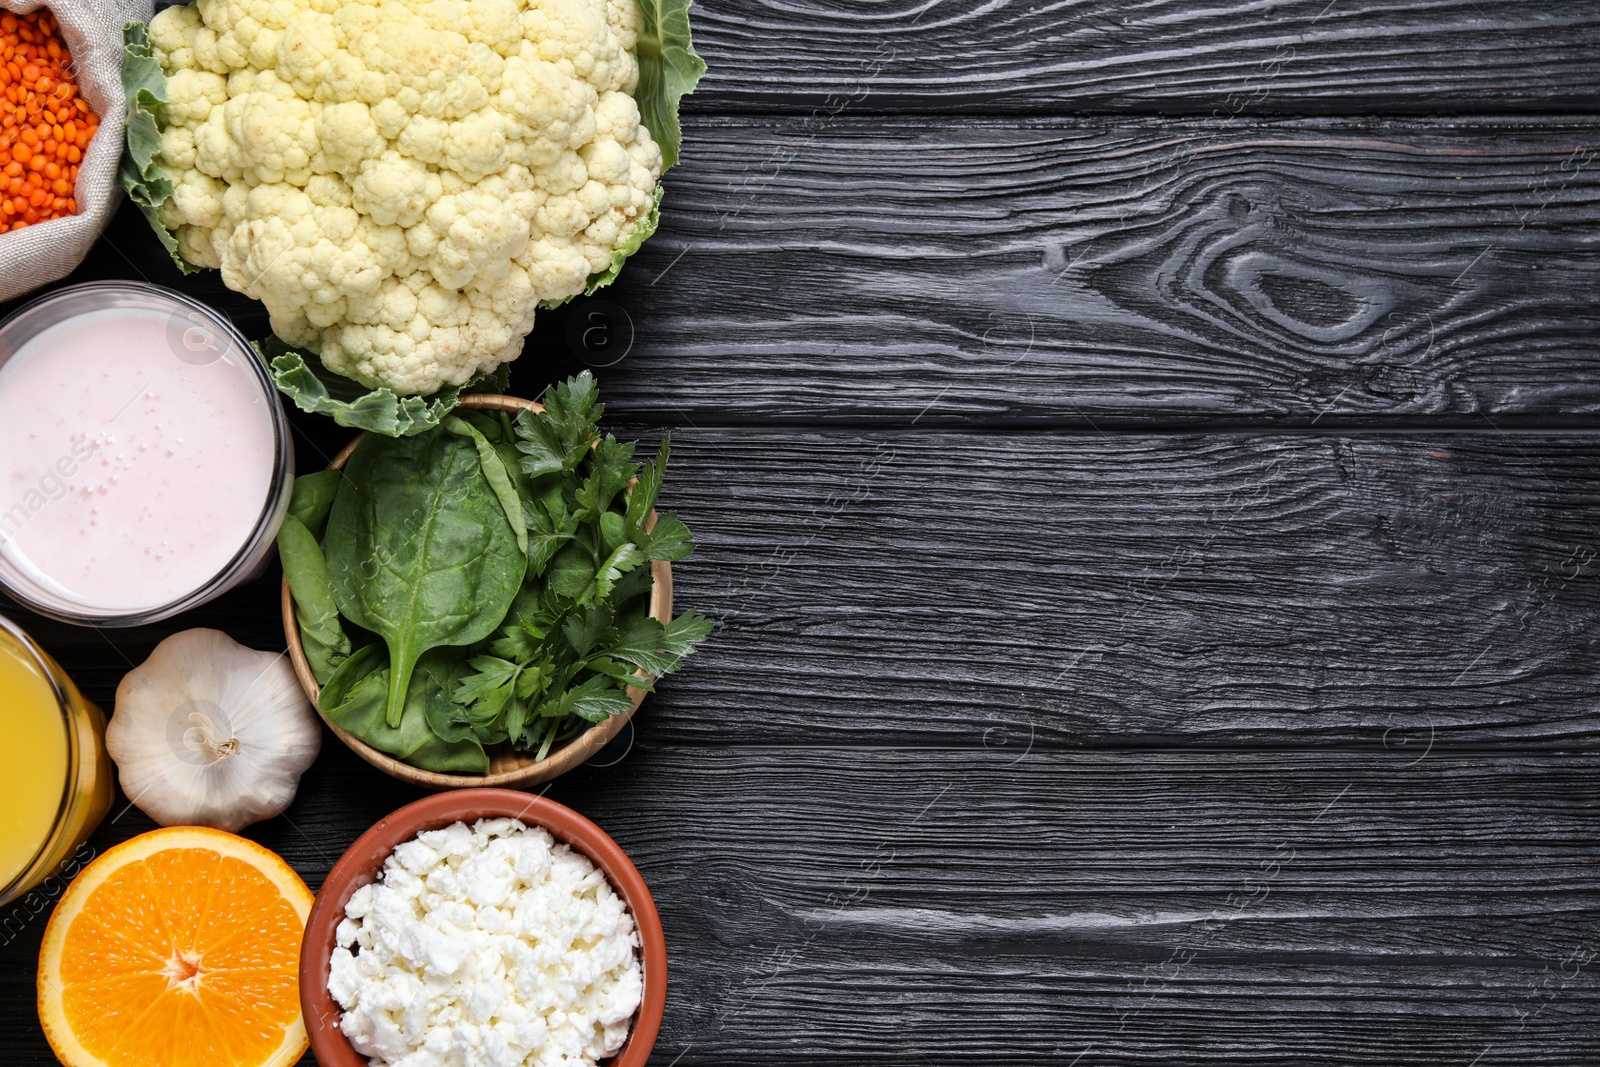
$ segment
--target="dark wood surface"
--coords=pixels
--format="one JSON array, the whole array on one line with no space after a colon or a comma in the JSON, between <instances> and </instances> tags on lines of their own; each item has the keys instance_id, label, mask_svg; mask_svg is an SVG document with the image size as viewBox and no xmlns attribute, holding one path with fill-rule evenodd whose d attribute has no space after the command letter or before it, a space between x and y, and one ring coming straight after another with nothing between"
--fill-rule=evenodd
<instances>
[{"instance_id":1,"label":"dark wood surface","mask_svg":"<svg viewBox=\"0 0 1600 1067\"><path fill-rule=\"evenodd\" d=\"M1103 112L1229 116L1243 113L1350 114L1587 110L1600 102L1600 35L1589 0L1496 4L1483 0L1225 0L1200 5L1180 0L1070 0L1044 4L1018 0L890 0L869 4L840 0L703 0L695 12L697 37L712 65L698 107L709 109L829 110L848 103L879 110L963 113Z\"/></svg>"},{"instance_id":2,"label":"dark wood surface","mask_svg":"<svg viewBox=\"0 0 1600 1067\"><path fill-rule=\"evenodd\" d=\"M865 117L846 114L825 123L794 117L715 119L693 127L695 150L671 176L672 225L638 257L630 284L603 298L623 308L634 346L611 400L662 422L796 424L1111 426L1240 423L1327 428L1426 415L1462 427L1569 424L1600 409L1600 306L1593 297L1600 256L1600 135L1589 121L1204 121Z\"/></svg>"},{"instance_id":3,"label":"dark wood surface","mask_svg":"<svg viewBox=\"0 0 1600 1067\"><path fill-rule=\"evenodd\" d=\"M695 9L711 73L692 105L661 231L611 291L542 317L513 379L523 396L584 365L595 366L618 433L675 440L666 498L697 531L701 553L676 569L679 601L720 621L710 646L644 706L635 731L547 792L598 820L634 856L663 909L674 977L656 1064L1339 1064L1600 1064L1600 675L1595 656L1600 608L1600 11L1588 2L1494 5L1468 0L1277 3L711 3ZM358 832L418 794L364 765L329 736L292 809L251 831L315 884ZM214 625L259 648L282 648L274 572L200 610L146 630L94 632L18 615L99 701L168 632ZM259 336L266 316L211 276L177 279L136 216L124 211L77 277L143 277L203 296ZM31 1005L41 916L0 946L0 1060L50 1063ZM326 420L294 415L300 468L318 469L349 435ZM151 826L120 798L97 849Z\"/></svg>"}]
</instances>

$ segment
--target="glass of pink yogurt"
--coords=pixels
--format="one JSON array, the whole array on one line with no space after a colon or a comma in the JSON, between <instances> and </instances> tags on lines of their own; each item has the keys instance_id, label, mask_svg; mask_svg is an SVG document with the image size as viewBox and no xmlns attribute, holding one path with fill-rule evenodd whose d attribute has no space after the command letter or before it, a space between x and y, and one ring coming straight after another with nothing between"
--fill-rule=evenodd
<instances>
[{"instance_id":1,"label":"glass of pink yogurt","mask_svg":"<svg viewBox=\"0 0 1600 1067\"><path fill-rule=\"evenodd\" d=\"M262 571L289 501L293 461L288 426L266 367L227 319L179 293L138 282L97 282L62 289L29 304L0 324L0 583L15 599L42 614L69 622L114 626L146 624L200 605Z\"/></svg>"}]
</instances>

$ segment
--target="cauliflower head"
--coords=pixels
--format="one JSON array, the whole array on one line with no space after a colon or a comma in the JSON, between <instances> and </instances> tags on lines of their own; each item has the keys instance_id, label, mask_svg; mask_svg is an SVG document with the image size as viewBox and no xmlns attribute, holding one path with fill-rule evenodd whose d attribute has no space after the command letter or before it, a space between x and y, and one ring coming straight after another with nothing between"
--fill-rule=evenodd
<instances>
[{"instance_id":1,"label":"cauliflower head","mask_svg":"<svg viewBox=\"0 0 1600 1067\"><path fill-rule=\"evenodd\" d=\"M517 357L539 305L572 298L652 221L664 159L635 102L641 16L635 0L200 0L161 11L150 24L150 44L168 79L157 161L172 181L172 194L156 211L189 263L220 269L227 286L263 302L280 339L318 354L327 368L370 387L422 395L462 383Z\"/></svg>"}]
</instances>

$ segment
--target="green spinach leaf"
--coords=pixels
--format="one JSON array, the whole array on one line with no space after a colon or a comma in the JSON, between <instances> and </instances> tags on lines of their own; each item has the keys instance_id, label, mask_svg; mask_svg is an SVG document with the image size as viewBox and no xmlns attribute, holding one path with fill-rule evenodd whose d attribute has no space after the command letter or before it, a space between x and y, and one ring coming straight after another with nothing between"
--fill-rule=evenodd
<instances>
[{"instance_id":1,"label":"green spinach leaf","mask_svg":"<svg viewBox=\"0 0 1600 1067\"><path fill-rule=\"evenodd\" d=\"M499 500L484 477L475 447L458 435L436 432L405 438L366 437L352 456L329 517L324 546L333 590L340 612L354 623L381 636L388 646L391 664L386 718L390 727L399 727L411 676L419 657L433 647L469 645L485 638L501 624L521 584L527 565Z\"/></svg>"},{"instance_id":2,"label":"green spinach leaf","mask_svg":"<svg viewBox=\"0 0 1600 1067\"><path fill-rule=\"evenodd\" d=\"M581 543L571 543L564 548L551 560L547 578L551 591L559 596L576 602L584 598L592 588L596 577L596 565L591 551Z\"/></svg>"},{"instance_id":3,"label":"green spinach leaf","mask_svg":"<svg viewBox=\"0 0 1600 1067\"><path fill-rule=\"evenodd\" d=\"M298 520L316 537L321 537L340 482L343 476L341 470L329 469L299 477L294 481L288 514Z\"/></svg>"},{"instance_id":4,"label":"green spinach leaf","mask_svg":"<svg viewBox=\"0 0 1600 1067\"><path fill-rule=\"evenodd\" d=\"M528 537L519 490L496 448L478 427L460 417L450 416L445 419L443 426L448 431L471 440L476 450L483 475L496 496L515 535L519 552L526 555L528 551Z\"/></svg>"},{"instance_id":5,"label":"green spinach leaf","mask_svg":"<svg viewBox=\"0 0 1600 1067\"><path fill-rule=\"evenodd\" d=\"M420 769L443 773L478 775L487 774L490 763L481 743L471 734L446 739L435 732L430 722L439 710L433 705L448 702L441 687L455 673L461 657L458 649L435 649L424 655L417 666L416 681L407 692L399 722L391 725L387 715L390 674L381 645L364 646L344 661L324 688L318 705L332 723L375 748Z\"/></svg>"},{"instance_id":6,"label":"green spinach leaf","mask_svg":"<svg viewBox=\"0 0 1600 1067\"><path fill-rule=\"evenodd\" d=\"M299 519L291 514L285 517L277 536L277 544L284 573L291 592L303 650L313 674L319 683L325 685L336 669L351 653L351 643L341 624L327 565L322 549L315 537Z\"/></svg>"}]
</instances>

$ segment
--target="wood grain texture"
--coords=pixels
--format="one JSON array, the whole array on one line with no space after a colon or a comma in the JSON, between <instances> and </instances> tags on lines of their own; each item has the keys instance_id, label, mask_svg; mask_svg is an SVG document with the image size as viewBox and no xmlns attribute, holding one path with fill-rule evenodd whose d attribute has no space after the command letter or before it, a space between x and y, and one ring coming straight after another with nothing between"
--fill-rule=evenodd
<instances>
[{"instance_id":1,"label":"wood grain texture","mask_svg":"<svg viewBox=\"0 0 1600 1067\"><path fill-rule=\"evenodd\" d=\"M663 912L674 978L656 1064L976 1063L1011 1057L1084 1064L1463 1063L1586 1063L1598 1058L1600 907L1592 890L1600 817L1600 765L1592 754L1400 756L1390 752L1073 753L1042 746L1017 754L986 747L980 730L948 747L913 751L792 746L680 746L661 743L646 718L637 745L612 767L580 769L547 793L595 818L636 860ZM314 887L358 832L418 793L366 766L332 740L287 814L249 832L292 862ZM31 1008L31 966L44 921L13 918L0 949L0 1043L13 1063L49 1063ZM134 809L95 835L97 850L150 826Z\"/></svg>"},{"instance_id":2,"label":"wood grain texture","mask_svg":"<svg viewBox=\"0 0 1600 1067\"><path fill-rule=\"evenodd\" d=\"M1591 873L1597 810L1586 759L1523 760L1483 757L1406 765L1377 754L1330 756L1003 753L978 751L975 736L967 751L915 753L773 749L724 752L645 749L609 774L632 781L586 789L585 804L604 823L626 821L625 841L664 900L663 921L693 956L670 1007L661 1063L769 1063L1071 1061L1092 1046L1082 1063L1466 1063L1487 1048L1483 1062L1590 1062L1600 1050L1592 1020L1600 987L1585 963L1600 947ZM718 827L712 854L682 847L682 827ZM631 810L625 797L641 784L664 801L647 812ZM1539 984L1565 962L1568 975L1543 1001Z\"/></svg>"},{"instance_id":3,"label":"wood grain texture","mask_svg":"<svg viewBox=\"0 0 1600 1067\"><path fill-rule=\"evenodd\" d=\"M711 68L690 109L837 110L979 112L1146 112L1227 116L1242 113L1428 113L1595 108L1600 99L1600 12L1585 0L1496 5L1474 0L1235 0L1199 5L1176 0L1070 0L1045 5L1018 0L902 0L865 4L839 0L702 0L694 8L696 42Z\"/></svg>"},{"instance_id":4,"label":"wood grain texture","mask_svg":"<svg viewBox=\"0 0 1600 1067\"><path fill-rule=\"evenodd\" d=\"M687 431L674 437L675 482L663 498L696 529L702 552L677 568L678 600L724 622L709 649L645 709L666 736L685 741L719 737L884 744L941 743L980 728L1016 747L1033 738L1063 745L1375 743L1415 753L1431 745L1594 742L1596 624L1600 622L1600 536L1596 527L1600 440L1588 435L1145 436Z\"/></svg>"},{"instance_id":5,"label":"wood grain texture","mask_svg":"<svg viewBox=\"0 0 1600 1067\"><path fill-rule=\"evenodd\" d=\"M1410 755L1462 745L1595 743L1596 646L1600 629L1600 437L1585 434L1213 435L978 434L677 429L664 501L696 531L700 552L675 568L677 610L696 609L721 622L709 646L642 708L658 737L680 743L945 744L988 729L992 745L1376 745ZM170 631L217 625L254 647L283 649L272 574L182 618L131 632L97 632L19 616L97 701L109 702L118 680Z\"/></svg>"},{"instance_id":6,"label":"wood grain texture","mask_svg":"<svg viewBox=\"0 0 1600 1067\"><path fill-rule=\"evenodd\" d=\"M1600 263L1600 200L1594 127L1528 129L1335 123L1098 125L1070 122L939 123L880 119L812 126L750 120L704 126L671 184L664 228L603 300L624 310L634 346L608 382L613 409L670 421L1095 426L1223 421L1305 425L1432 415L1475 421L1593 415L1600 407L1600 311L1592 295ZM614 347L590 353L601 368L617 358ZM584 338L554 322L547 339Z\"/></svg>"},{"instance_id":7,"label":"wood grain texture","mask_svg":"<svg viewBox=\"0 0 1600 1067\"><path fill-rule=\"evenodd\" d=\"M512 383L524 396L585 361L599 370L613 414L672 423L1106 426L1240 424L1333 426L1438 417L1479 428L1593 419L1600 410L1600 308L1593 296L1600 265L1600 134L1589 124L1303 122L1210 124L1046 121L798 120L716 119L694 124L685 161L671 175L663 227L611 289L541 317ZM184 279L166 265L139 215L124 210L79 279L146 276L224 308L249 337L269 333L261 305L225 290L214 271Z\"/></svg>"}]
</instances>

